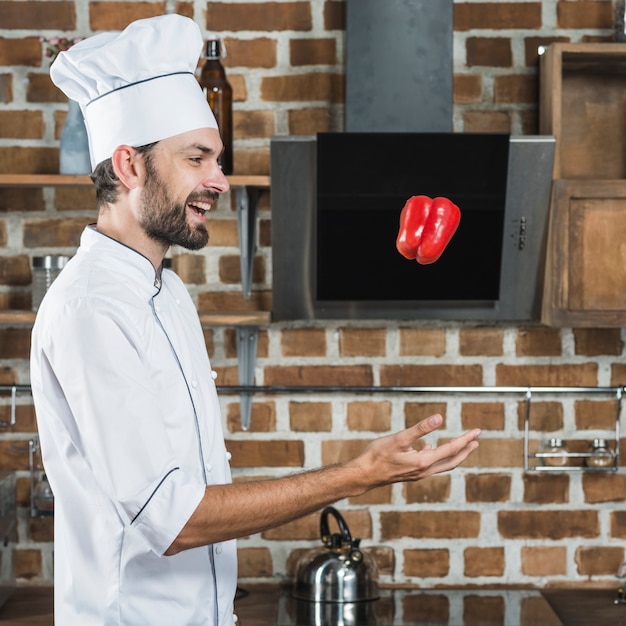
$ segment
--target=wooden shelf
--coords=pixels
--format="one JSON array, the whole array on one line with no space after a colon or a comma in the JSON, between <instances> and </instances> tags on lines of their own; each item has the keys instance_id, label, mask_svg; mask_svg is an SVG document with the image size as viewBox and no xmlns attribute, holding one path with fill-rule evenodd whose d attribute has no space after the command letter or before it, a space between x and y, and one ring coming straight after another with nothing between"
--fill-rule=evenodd
<instances>
[{"instance_id":1,"label":"wooden shelf","mask_svg":"<svg viewBox=\"0 0 626 626\"><path fill-rule=\"evenodd\" d=\"M262 326L269 325L271 321L271 313L267 311L218 311L214 312L205 312L199 313L200 322L204 326ZM0 310L0 324L19 324L32 325L35 320L35 312L24 310Z\"/></svg>"},{"instance_id":2,"label":"wooden shelf","mask_svg":"<svg viewBox=\"0 0 626 626\"><path fill-rule=\"evenodd\" d=\"M85 175L66 175L44 174L0 174L0 187L42 187L49 186L54 187L77 186L92 186L93 184L89 176ZM270 177L263 175L233 175L226 177L231 187L245 186L261 188L270 188Z\"/></svg>"}]
</instances>

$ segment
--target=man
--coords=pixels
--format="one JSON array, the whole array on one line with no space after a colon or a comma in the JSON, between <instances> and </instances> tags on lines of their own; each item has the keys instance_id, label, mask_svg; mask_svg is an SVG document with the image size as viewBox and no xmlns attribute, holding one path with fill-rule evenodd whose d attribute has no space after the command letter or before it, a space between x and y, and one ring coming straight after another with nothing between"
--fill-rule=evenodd
<instances>
[{"instance_id":1,"label":"man","mask_svg":"<svg viewBox=\"0 0 626 626\"><path fill-rule=\"evenodd\" d=\"M97 223L85 229L77 253L51 287L39 310L32 337L31 380L44 462L55 497L55 614L58 625L232 626L236 576L236 538L288 522L338 500L393 482L418 480L455 467L477 446L477 429L433 450L429 445L419 453L412 447L416 440L442 424L438 414L412 428L371 443L361 455L347 463L272 480L231 483L216 393L197 313L182 281L161 265L171 243L197 250L207 243L206 214L229 186L216 161L223 147L215 121L193 74L203 42L198 28L190 19L170 15L134 22L121 34L106 33L87 39L59 57L51 69L52 79L84 109L99 207Z\"/></svg>"}]
</instances>

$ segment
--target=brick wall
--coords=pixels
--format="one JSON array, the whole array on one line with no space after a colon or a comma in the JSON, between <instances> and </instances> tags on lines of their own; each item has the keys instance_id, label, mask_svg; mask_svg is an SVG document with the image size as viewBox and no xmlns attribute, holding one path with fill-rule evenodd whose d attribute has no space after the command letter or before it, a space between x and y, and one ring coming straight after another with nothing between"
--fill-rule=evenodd
<instances>
[{"instance_id":1,"label":"brick wall","mask_svg":"<svg viewBox=\"0 0 626 626\"><path fill-rule=\"evenodd\" d=\"M270 476L349 458L374 437L400 429L438 410L446 417L433 444L477 425L484 429L481 448L461 470L416 484L389 486L338 504L352 530L377 556L384 582L432 584L615 584L616 567L624 559L626 479L624 473L524 472L524 397L505 395L319 393L254 396L250 431L241 430L238 396L222 395L221 400L235 477ZM39 35L85 36L103 29L119 29L134 19L174 10L194 18L206 34L217 32L227 43L226 69L234 88L235 172L241 174L268 174L270 136L342 130L343 106L344 1L312 0L261 2L116 2L77 0L0 0L0 173L57 173L58 140L67 108L65 97L50 83ZM557 329L454 323L340 322L275 324L261 329L254 380L264 385L553 385L600 386L626 384L624 336L620 329ZM523 135L537 133L537 47L555 41L609 41L612 3L603 0L519 1L454 2L454 128L458 131L505 131ZM95 218L91 189L4 189L0 189L0 309L29 309L31 301L31 256L47 253L73 253L83 226ZM271 310L271 257L269 193L261 194L253 295L249 301L241 297L234 195L227 194L212 215L210 246L200 253L172 250L174 265L202 310ZM29 394L19 394L16 426L0 429L0 469L17 470L20 511L18 569L22 584L50 583L52 578L52 520L29 517L28 440L37 430ZM240 542L240 569L242 580L282 579L290 573L299 551L319 543L317 514ZM614 427L616 403L610 398L553 396L533 397L530 418L531 446L560 428L585 441ZM27 384L30 328L25 324L0 325L0 384ZM237 384L236 333L229 327L207 327L204 335L220 384ZM9 420L8 397L0 398L0 419Z\"/></svg>"}]
</instances>

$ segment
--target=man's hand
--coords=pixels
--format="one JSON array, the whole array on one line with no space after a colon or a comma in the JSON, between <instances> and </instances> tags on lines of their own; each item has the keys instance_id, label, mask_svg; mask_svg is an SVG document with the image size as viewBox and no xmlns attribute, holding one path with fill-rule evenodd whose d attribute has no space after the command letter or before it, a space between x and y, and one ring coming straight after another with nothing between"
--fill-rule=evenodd
<instances>
[{"instance_id":1,"label":"man's hand","mask_svg":"<svg viewBox=\"0 0 626 626\"><path fill-rule=\"evenodd\" d=\"M367 489L397 482L417 481L432 475L453 469L465 460L478 446L477 438L480 434L480 429L474 429L436 448L427 443L419 451L415 446L416 442L439 427L443 420L440 414L435 414L412 427L394 434L377 439L368 445L364 451L353 461L365 482L364 488Z\"/></svg>"}]
</instances>

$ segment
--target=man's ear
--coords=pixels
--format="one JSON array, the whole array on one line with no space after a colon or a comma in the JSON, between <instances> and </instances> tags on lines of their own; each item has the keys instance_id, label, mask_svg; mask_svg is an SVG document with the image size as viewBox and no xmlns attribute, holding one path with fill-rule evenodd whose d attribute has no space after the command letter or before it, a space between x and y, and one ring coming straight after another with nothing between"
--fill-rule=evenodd
<instances>
[{"instance_id":1,"label":"man's ear","mask_svg":"<svg viewBox=\"0 0 626 626\"><path fill-rule=\"evenodd\" d=\"M140 185L145 173L145 168L140 153L130 146L126 145L120 145L115 150L111 158L113 167L116 174L121 183L129 189L135 189Z\"/></svg>"}]
</instances>

